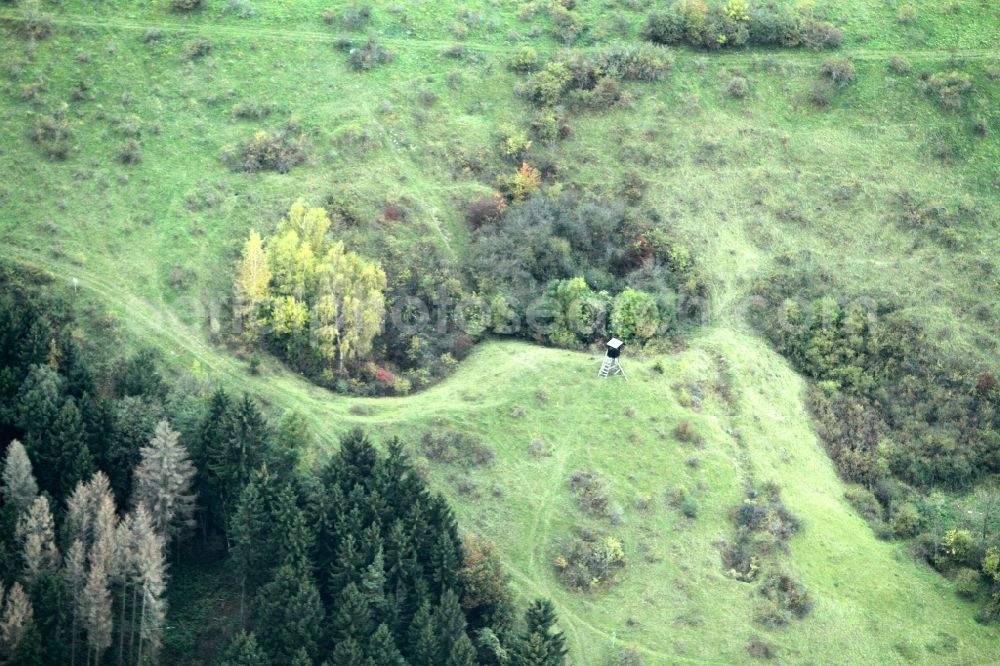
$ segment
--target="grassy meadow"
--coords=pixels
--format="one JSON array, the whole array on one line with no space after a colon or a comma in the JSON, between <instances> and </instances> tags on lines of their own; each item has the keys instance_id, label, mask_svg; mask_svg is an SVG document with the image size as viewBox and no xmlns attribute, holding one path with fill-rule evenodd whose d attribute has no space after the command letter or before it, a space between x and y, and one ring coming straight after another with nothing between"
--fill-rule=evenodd
<instances>
[{"instance_id":1,"label":"grassy meadow","mask_svg":"<svg viewBox=\"0 0 1000 666\"><path fill-rule=\"evenodd\" d=\"M157 347L174 368L204 382L254 394L274 412L295 408L313 424L319 457L351 426L365 426L379 439L400 435L457 512L462 528L494 541L521 598L552 597L575 664L601 664L629 645L648 663L755 663L746 646L755 639L772 646L780 664L984 664L996 660L998 629L974 622L976 604L956 597L951 582L909 556L904 543L880 540L849 504L803 404L804 380L745 323L751 281L798 256L848 291L894 298L953 354L996 368L1000 293L1000 7L990 0L932 1L909 4L887 0L819 0L808 4L845 30L845 42L834 52L748 48L711 52L673 48L674 70L663 82L622 84L629 100L609 110L569 114L570 137L531 149L532 162L547 165L543 187L612 197L639 178L643 208L689 248L712 287L710 318L670 353L623 357L629 382L597 380L598 356L504 340L484 341L444 382L412 396L352 399L318 388L266 357L259 375L218 341L218 306L228 295L238 251L251 229L269 233L297 197L351 211L353 220L335 231L370 257L430 237L458 264L471 241L462 206L517 168L495 156L500 125L528 126L533 110L515 91L524 78L505 67L515 47L528 44L543 56L637 40L651 1L575 3L587 29L571 48L554 39L545 4L508 1L374 2L371 21L352 31L342 23L347 2L211 1L191 15L172 12L165 1L0 3L0 258L79 282L81 311L121 331L124 344ZM815 604L809 617L773 630L753 622L757 589L724 574L719 545L732 534L729 510L740 503L747 485L779 482L784 503L803 523L784 554L766 565L789 572L807 588ZM622 541L627 563L617 586L584 594L563 587L552 561L580 527L611 534ZM289 124L301 127L310 148L306 162L286 173L234 173L220 158L226 146ZM457 428L490 443L497 455L492 465L467 469L421 457L417 435L431 428ZM613 522L586 516L575 504L567 479L576 470L595 470L606 482L617 516ZM29 136L38 118L64 106L71 132L66 160L46 160ZM922 75L953 70L969 74L972 84L959 109L946 108L919 89ZM818 107L810 97L823 62L833 57L850 59L856 77ZM352 71L338 40L361 46L370 37L395 55L367 73ZM906 224L903 195L946 212L949 232ZM21 20L33 10L51 16L51 35L35 42L22 37ZM697 517L687 518L667 501L679 486L696 499ZM673 430L686 420L705 438L701 446L680 441ZM233 108L251 102L271 106L262 118L240 118ZM136 140L139 162L122 164L121 145ZM166 646L178 657L191 646L168 633ZM184 626L187 607L180 603L168 623ZM190 55L197 39L210 40L208 53ZM732 95L733 78L746 79L747 93ZM405 211L402 220L387 219L389 206Z\"/></svg>"}]
</instances>

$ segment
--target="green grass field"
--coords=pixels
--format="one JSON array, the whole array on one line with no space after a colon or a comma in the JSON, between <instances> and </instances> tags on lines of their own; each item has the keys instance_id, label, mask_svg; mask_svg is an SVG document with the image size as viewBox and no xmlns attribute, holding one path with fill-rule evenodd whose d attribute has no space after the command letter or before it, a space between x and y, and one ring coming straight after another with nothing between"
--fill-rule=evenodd
<instances>
[{"instance_id":1,"label":"green grass field","mask_svg":"<svg viewBox=\"0 0 1000 666\"><path fill-rule=\"evenodd\" d=\"M712 319L675 354L623 359L631 381L599 381L597 356L506 341L485 342L442 384L406 398L360 399L333 395L265 358L261 375L210 339L211 304L226 296L239 246L251 229L270 231L294 198L347 200L364 222L344 231L349 243L368 252L433 237L458 261L470 240L459 206L494 187L496 130L504 121L526 126L531 108L513 93L520 77L504 68L514 44L530 44L546 55L560 50L543 11L521 20L522 2L375 3L373 22L360 32L323 24L322 11L344 9L340 2L258 0L245 20L216 0L189 17L169 11L166 2L62 2L40 5L53 21L53 35L30 46L16 31L24 6L1 4L0 67L0 257L81 282L82 301L118 322L126 344L157 346L174 368L258 397L275 412L292 407L307 416L324 448L354 424L411 441L426 428L458 427L493 445L498 456L492 467L467 470L425 460L434 486L450 498L464 528L495 541L520 597L549 596L556 602L575 664L602 664L617 647L633 645L648 663L751 663L746 644L756 635L777 647L780 663L981 664L996 661L998 630L974 623L976 604L959 600L948 581L908 556L902 544L879 540L851 507L803 407L803 381L743 321L749 284L788 256L808 252L812 266L835 273L845 289L898 299L951 352L997 366L998 220L1000 216L1000 8L990 0L918 2L915 18L901 23L902 2L874 0L812 2L843 26L847 37L837 55L852 59L858 78L819 110L807 98L827 53L743 50L707 53L677 48L674 72L664 83L626 85L632 104L605 112L573 114L570 139L535 151L565 185L598 195L618 192L627 174L639 174L646 185L642 208L658 211L664 226L690 246L712 285ZM752 622L757 589L723 574L718 544L732 532L727 516L750 479L781 483L784 503L804 522L780 565L804 584L816 603L811 615L784 628L766 629ZM628 563L618 586L589 594L567 591L557 580L553 559L575 526L604 529L622 539ZM308 162L286 174L234 174L219 159L224 147L293 119L305 129L312 147ZM576 49L636 39L649 4L578 1L587 28ZM566 480L578 468L602 473L623 516L619 526L586 517L576 508ZM900 224L898 198L904 191L963 214L951 242ZM65 103L73 131L69 158L47 162L27 135L38 117ZM959 69L974 78L961 110L946 110L916 89L921 74ZM366 73L352 72L334 42L339 36L362 42L367 34L395 53L395 60ZM140 125L141 163L127 166L117 160L123 121ZM689 488L701 506L697 519L684 518L665 498L677 485ZM232 105L252 100L271 103L275 111L261 120L233 119ZM702 450L676 440L672 428L688 419L706 439ZM185 45L200 35L214 44L204 58L185 59ZM751 82L747 98L730 99L725 86L737 74ZM706 388L717 382L721 358L728 370L731 401ZM679 399L681 386L706 389L700 407ZM407 210L405 222L386 222L381 211L390 204ZM894 55L909 63L908 74L888 68ZM478 176L461 166L477 160L489 168ZM163 32L156 42L141 39L151 27ZM466 47L462 58L445 54L455 43ZM634 505L645 494L654 498L648 511ZM529 455L533 443L551 455Z\"/></svg>"}]
</instances>

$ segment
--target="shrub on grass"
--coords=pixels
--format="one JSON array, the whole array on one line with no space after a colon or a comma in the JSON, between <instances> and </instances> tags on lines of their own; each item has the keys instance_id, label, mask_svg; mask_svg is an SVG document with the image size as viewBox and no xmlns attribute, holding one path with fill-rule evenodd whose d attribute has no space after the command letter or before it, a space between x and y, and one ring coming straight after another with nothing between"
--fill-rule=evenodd
<instances>
[{"instance_id":1,"label":"shrub on grass","mask_svg":"<svg viewBox=\"0 0 1000 666\"><path fill-rule=\"evenodd\" d=\"M351 68L356 71L368 71L381 64L391 62L394 56L391 52L381 47L373 40L368 40L364 46L352 48L348 51L350 56L349 61Z\"/></svg>"},{"instance_id":2,"label":"shrub on grass","mask_svg":"<svg viewBox=\"0 0 1000 666\"><path fill-rule=\"evenodd\" d=\"M239 119L250 119L259 120L264 118L271 114L274 110L274 105L269 102L261 102L257 100L252 100L235 104L231 109L232 117Z\"/></svg>"},{"instance_id":3,"label":"shrub on grass","mask_svg":"<svg viewBox=\"0 0 1000 666\"><path fill-rule=\"evenodd\" d=\"M428 459L451 464L457 464L464 467L485 466L492 464L495 458L495 452L492 447L475 437L451 429L440 429L425 432L420 441L421 451Z\"/></svg>"},{"instance_id":4,"label":"shrub on grass","mask_svg":"<svg viewBox=\"0 0 1000 666\"><path fill-rule=\"evenodd\" d=\"M761 637L755 636L750 639L746 646L747 653L751 656L758 659L771 660L777 656L777 651L775 647Z\"/></svg>"},{"instance_id":5,"label":"shrub on grass","mask_svg":"<svg viewBox=\"0 0 1000 666\"><path fill-rule=\"evenodd\" d=\"M838 88L842 88L854 82L856 78L856 70L852 62L845 58L834 58L824 61L820 69L820 75L828 79Z\"/></svg>"},{"instance_id":6,"label":"shrub on grass","mask_svg":"<svg viewBox=\"0 0 1000 666\"><path fill-rule=\"evenodd\" d=\"M466 205L465 218L468 223L473 230L477 230L486 224L497 221L507 207L507 202L499 192L494 192L493 196L482 196L473 200Z\"/></svg>"},{"instance_id":7,"label":"shrub on grass","mask_svg":"<svg viewBox=\"0 0 1000 666\"><path fill-rule=\"evenodd\" d=\"M982 577L978 571L967 567L962 567L957 573L954 581L956 594L964 598L969 599L974 598L981 586Z\"/></svg>"},{"instance_id":8,"label":"shrub on grass","mask_svg":"<svg viewBox=\"0 0 1000 666\"><path fill-rule=\"evenodd\" d=\"M686 420L681 420L673 430L674 437L679 441L701 447L704 443L704 437L698 432L690 421Z\"/></svg>"},{"instance_id":9,"label":"shrub on grass","mask_svg":"<svg viewBox=\"0 0 1000 666\"><path fill-rule=\"evenodd\" d=\"M508 61L507 66L512 71L523 73L532 72L539 68L540 60L537 52L534 48L525 46L516 49Z\"/></svg>"},{"instance_id":10,"label":"shrub on grass","mask_svg":"<svg viewBox=\"0 0 1000 666\"><path fill-rule=\"evenodd\" d=\"M614 79L625 81L659 81L665 79L674 67L674 56L667 50L653 45L643 44L634 44L622 45L618 44L602 49L593 54L587 66L599 68L604 74Z\"/></svg>"},{"instance_id":11,"label":"shrub on grass","mask_svg":"<svg viewBox=\"0 0 1000 666\"><path fill-rule=\"evenodd\" d=\"M771 627L783 626L793 619L800 619L808 615L812 608L812 600L802 585L786 574L778 573L770 573L761 584L760 593L766 600L755 610L755 621Z\"/></svg>"},{"instance_id":12,"label":"shrub on grass","mask_svg":"<svg viewBox=\"0 0 1000 666\"><path fill-rule=\"evenodd\" d=\"M192 11L201 7L203 3L203 0L171 0L171 6L173 10L181 12L187 12Z\"/></svg>"},{"instance_id":13,"label":"shrub on grass","mask_svg":"<svg viewBox=\"0 0 1000 666\"><path fill-rule=\"evenodd\" d=\"M827 22L816 19L807 19L802 22L800 31L802 44L808 48L815 50L831 49L839 47L844 38L843 31Z\"/></svg>"},{"instance_id":14,"label":"shrub on grass","mask_svg":"<svg viewBox=\"0 0 1000 666\"><path fill-rule=\"evenodd\" d=\"M53 28L52 17L49 15L41 12L37 2L27 3L18 30L22 37L31 41L39 41L48 38L52 33Z\"/></svg>"},{"instance_id":15,"label":"shrub on grass","mask_svg":"<svg viewBox=\"0 0 1000 666\"><path fill-rule=\"evenodd\" d=\"M898 75L908 75L912 70L910 63L904 58L900 56L893 56L889 58L887 67L890 71Z\"/></svg>"},{"instance_id":16,"label":"shrub on grass","mask_svg":"<svg viewBox=\"0 0 1000 666\"><path fill-rule=\"evenodd\" d=\"M163 38L163 31L157 28L150 28L143 32L141 39L142 42L148 44L153 42L158 41Z\"/></svg>"},{"instance_id":17,"label":"shrub on grass","mask_svg":"<svg viewBox=\"0 0 1000 666\"><path fill-rule=\"evenodd\" d=\"M560 580L569 588L578 591L591 591L610 586L614 584L620 572L626 565L625 555L621 541L611 535L599 535L586 532L575 538L561 550L560 554L555 557L554 562Z\"/></svg>"},{"instance_id":18,"label":"shrub on grass","mask_svg":"<svg viewBox=\"0 0 1000 666\"><path fill-rule=\"evenodd\" d=\"M61 108L49 114L40 116L36 121L29 134L30 139L39 147L45 157L51 160L58 161L66 159L70 151L70 143L73 133L70 123L67 117L65 108Z\"/></svg>"},{"instance_id":19,"label":"shrub on grass","mask_svg":"<svg viewBox=\"0 0 1000 666\"><path fill-rule=\"evenodd\" d=\"M903 502L893 507L892 515L889 522L889 527L893 535L898 538L908 538L914 536L919 532L920 524L920 515L916 506L911 502Z\"/></svg>"},{"instance_id":20,"label":"shrub on grass","mask_svg":"<svg viewBox=\"0 0 1000 666\"><path fill-rule=\"evenodd\" d=\"M881 523L883 515L882 506L872 492L860 486L856 486L848 489L844 494L845 498L852 506L865 520L874 525Z\"/></svg>"},{"instance_id":21,"label":"shrub on grass","mask_svg":"<svg viewBox=\"0 0 1000 666\"><path fill-rule=\"evenodd\" d=\"M744 99L750 94L751 90L750 83L747 78L740 76L734 76L727 84L725 90L726 96L733 99Z\"/></svg>"},{"instance_id":22,"label":"shrub on grass","mask_svg":"<svg viewBox=\"0 0 1000 666\"><path fill-rule=\"evenodd\" d=\"M277 132L257 131L252 138L233 148L224 149L223 160L232 170L250 173L262 171L274 171L285 173L305 161L307 153L305 141L301 133L287 128Z\"/></svg>"},{"instance_id":23,"label":"shrub on grass","mask_svg":"<svg viewBox=\"0 0 1000 666\"><path fill-rule=\"evenodd\" d=\"M577 470L569 477L569 486L575 497L578 505L585 512L598 517L605 518L609 516L610 499L607 491L606 482L597 472L586 470Z\"/></svg>"},{"instance_id":24,"label":"shrub on grass","mask_svg":"<svg viewBox=\"0 0 1000 666\"><path fill-rule=\"evenodd\" d=\"M345 29L353 31L359 30L365 27L372 19L372 5L365 3L360 4L352 4L344 10L343 23Z\"/></svg>"},{"instance_id":25,"label":"shrub on grass","mask_svg":"<svg viewBox=\"0 0 1000 666\"><path fill-rule=\"evenodd\" d=\"M197 38L185 44L182 56L182 60L191 61L202 58L208 55L212 52L214 45L212 41L205 37L197 37Z\"/></svg>"},{"instance_id":26,"label":"shrub on grass","mask_svg":"<svg viewBox=\"0 0 1000 666\"><path fill-rule=\"evenodd\" d=\"M669 7L655 11L649 14L643 27L641 33L644 39L663 45L673 45L682 43L686 35L686 23L685 18L681 12L679 5L675 4Z\"/></svg>"},{"instance_id":27,"label":"shrub on grass","mask_svg":"<svg viewBox=\"0 0 1000 666\"><path fill-rule=\"evenodd\" d=\"M964 98L972 88L972 77L968 74L957 71L941 72L921 76L917 87L922 93L931 97L943 107L952 110L956 110L962 107Z\"/></svg>"},{"instance_id":28,"label":"shrub on grass","mask_svg":"<svg viewBox=\"0 0 1000 666\"><path fill-rule=\"evenodd\" d=\"M227 0L227 11L234 14L241 19L249 19L254 15L255 11L250 1L248 0Z\"/></svg>"},{"instance_id":29,"label":"shrub on grass","mask_svg":"<svg viewBox=\"0 0 1000 666\"><path fill-rule=\"evenodd\" d=\"M140 144L134 139L128 139L118 147L117 155L118 159L122 164L129 165L134 165L139 163L141 159Z\"/></svg>"},{"instance_id":30,"label":"shrub on grass","mask_svg":"<svg viewBox=\"0 0 1000 666\"><path fill-rule=\"evenodd\" d=\"M823 109L829 107L832 102L836 92L836 86L829 78L822 78L815 81L810 89L809 100L815 107Z\"/></svg>"}]
</instances>

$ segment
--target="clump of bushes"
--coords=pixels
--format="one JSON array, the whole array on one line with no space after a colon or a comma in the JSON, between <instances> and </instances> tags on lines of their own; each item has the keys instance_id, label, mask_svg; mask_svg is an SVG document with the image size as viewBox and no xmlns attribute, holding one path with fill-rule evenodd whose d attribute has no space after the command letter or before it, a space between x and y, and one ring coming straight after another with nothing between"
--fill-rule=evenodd
<instances>
[{"instance_id":1,"label":"clump of bushes","mask_svg":"<svg viewBox=\"0 0 1000 666\"><path fill-rule=\"evenodd\" d=\"M632 215L624 205L615 201L581 201L577 198L536 196L481 225L473 240L469 273L477 289L489 301L492 316L489 328L497 333L526 335L564 346L577 346L598 340L605 333L609 318L617 336L640 342L668 330L676 330L689 317L699 313L708 290L690 260L652 220ZM623 239L618 244L608 239Z\"/></svg>"},{"instance_id":2,"label":"clump of bushes","mask_svg":"<svg viewBox=\"0 0 1000 666\"><path fill-rule=\"evenodd\" d=\"M554 560L559 579L569 588L578 591L594 591L614 584L620 572L626 565L626 559L621 541L613 536L584 532L571 541Z\"/></svg>"},{"instance_id":3,"label":"clump of bushes","mask_svg":"<svg viewBox=\"0 0 1000 666\"><path fill-rule=\"evenodd\" d=\"M723 570L731 577L744 582L754 581L760 570L764 557L785 550L787 542L800 528L799 520L787 510L780 498L780 487L768 483L762 495L753 490L749 491L743 502L732 510L730 517L737 530L735 536L723 546L721 553Z\"/></svg>"},{"instance_id":4,"label":"clump of bushes","mask_svg":"<svg viewBox=\"0 0 1000 666\"><path fill-rule=\"evenodd\" d=\"M482 196L473 200L466 205L465 212L465 218L470 227L475 231L488 223L497 221L507 207L507 203L503 196L498 192L494 192L493 196Z\"/></svg>"},{"instance_id":5,"label":"clump of bushes","mask_svg":"<svg viewBox=\"0 0 1000 666\"><path fill-rule=\"evenodd\" d=\"M968 74L957 71L941 72L930 74L922 74L917 86L922 93L933 98L938 104L947 109L956 110L962 107L964 98L972 88L972 77Z\"/></svg>"},{"instance_id":6,"label":"clump of bushes","mask_svg":"<svg viewBox=\"0 0 1000 666\"><path fill-rule=\"evenodd\" d=\"M185 44L182 57L185 61L190 61L202 58L208 55L212 52L214 45L212 41L205 37L201 36Z\"/></svg>"},{"instance_id":7,"label":"clump of bushes","mask_svg":"<svg viewBox=\"0 0 1000 666\"><path fill-rule=\"evenodd\" d=\"M840 473L847 478L871 488L892 477L920 487L939 485L954 488L967 486L985 474L1000 472L1000 459L994 454L1000 441L1000 390L985 384L980 391L978 380L985 372L948 357L893 303L855 298L845 304L820 294L830 288L832 276L809 276L794 268L757 283L756 292L767 306L753 312L754 322L796 369L815 380L807 399L823 440ZM917 209L920 219L928 213Z\"/></svg>"},{"instance_id":8,"label":"clump of bushes","mask_svg":"<svg viewBox=\"0 0 1000 666\"><path fill-rule=\"evenodd\" d=\"M70 152L73 133L71 125L67 117L66 108L62 107L49 114L40 116L36 121L29 134L29 138L37 145L45 157L51 160L60 161L66 159Z\"/></svg>"},{"instance_id":9,"label":"clump of bushes","mask_svg":"<svg viewBox=\"0 0 1000 666\"><path fill-rule=\"evenodd\" d=\"M441 429L425 432L420 441L421 450L428 459L451 464L457 464L464 467L485 466L492 464L495 458L495 452L493 448L475 437L451 429Z\"/></svg>"},{"instance_id":10,"label":"clump of bushes","mask_svg":"<svg viewBox=\"0 0 1000 666\"><path fill-rule=\"evenodd\" d=\"M234 105L231 110L232 116L238 119L250 119L259 120L264 118L271 114L274 110L274 105L269 102L261 102L257 100L248 100L250 101L241 102Z\"/></svg>"},{"instance_id":11,"label":"clump of bushes","mask_svg":"<svg viewBox=\"0 0 1000 666\"><path fill-rule=\"evenodd\" d=\"M357 47L350 47L348 44L349 61L350 67L355 71L368 71L381 64L391 62L394 56L391 52L381 47L373 40L368 40L363 46Z\"/></svg>"},{"instance_id":12,"label":"clump of bushes","mask_svg":"<svg viewBox=\"0 0 1000 666\"><path fill-rule=\"evenodd\" d=\"M141 159L140 144L134 139L127 139L118 147L117 156L120 163L127 165L134 165L139 163Z\"/></svg>"},{"instance_id":13,"label":"clump of bushes","mask_svg":"<svg viewBox=\"0 0 1000 666\"><path fill-rule=\"evenodd\" d=\"M540 59L536 50L531 47L524 46L516 49L507 63L507 67L514 72L526 73L534 71L540 66Z\"/></svg>"},{"instance_id":14,"label":"clump of bushes","mask_svg":"<svg viewBox=\"0 0 1000 666\"><path fill-rule=\"evenodd\" d=\"M174 11L185 12L192 11L201 7L203 3L203 0L171 0L171 6Z\"/></svg>"},{"instance_id":15,"label":"clump of bushes","mask_svg":"<svg viewBox=\"0 0 1000 666\"><path fill-rule=\"evenodd\" d=\"M352 4L344 10L343 19L343 24L345 29L353 31L359 30L365 27L372 19L372 5L365 3L360 4Z\"/></svg>"},{"instance_id":16,"label":"clump of bushes","mask_svg":"<svg viewBox=\"0 0 1000 666\"><path fill-rule=\"evenodd\" d=\"M610 515L610 500L607 490L606 483L602 477L595 472L586 470L577 470L569 478L569 486L575 497L579 507L586 512L597 517L605 518Z\"/></svg>"},{"instance_id":17,"label":"clump of bushes","mask_svg":"<svg viewBox=\"0 0 1000 666\"><path fill-rule=\"evenodd\" d=\"M679 441L693 445L699 448L704 445L704 437L695 428L691 422L687 420L683 420L676 425L673 431L674 437Z\"/></svg>"},{"instance_id":18,"label":"clump of bushes","mask_svg":"<svg viewBox=\"0 0 1000 666\"><path fill-rule=\"evenodd\" d=\"M963 241L961 230L962 225L976 222L980 215L979 210L969 201L947 202L929 200L917 193L907 190L902 190L895 197L896 214L893 219L903 228L924 232L947 246L958 247Z\"/></svg>"},{"instance_id":19,"label":"clump of bushes","mask_svg":"<svg viewBox=\"0 0 1000 666\"><path fill-rule=\"evenodd\" d=\"M226 148L223 153L223 160L231 169L248 173L263 171L276 171L280 173L286 173L296 166L304 162L307 156L307 149L305 139L301 131L290 127L274 132L258 130L253 137L235 147Z\"/></svg>"},{"instance_id":20,"label":"clump of bushes","mask_svg":"<svg viewBox=\"0 0 1000 666\"><path fill-rule=\"evenodd\" d=\"M604 108L618 101L621 97L617 87L621 81L662 81L673 69L673 56L659 46L641 45L616 45L593 53L564 55L547 63L536 71L518 91L539 107L551 107L567 100L579 108Z\"/></svg>"},{"instance_id":21,"label":"clump of bushes","mask_svg":"<svg viewBox=\"0 0 1000 666\"><path fill-rule=\"evenodd\" d=\"M53 28L52 17L49 15L41 12L37 3L31 3L26 5L24 13L18 27L18 31L22 37L30 41L37 41L47 39L52 33Z\"/></svg>"},{"instance_id":22,"label":"clump of bushes","mask_svg":"<svg viewBox=\"0 0 1000 666\"><path fill-rule=\"evenodd\" d=\"M648 15L642 32L644 39L666 45L686 44L696 48L715 49L748 45L794 47L805 46L816 50L838 47L843 40L843 32L826 21L804 12L794 10L785 4L751 2L747 0L729 0L723 4L710 5L703 0L680 0L665 8L656 10Z\"/></svg>"},{"instance_id":23,"label":"clump of bushes","mask_svg":"<svg viewBox=\"0 0 1000 666\"><path fill-rule=\"evenodd\" d=\"M833 58L824 61L820 69L820 75L828 79L838 88L842 88L854 82L856 78L856 71L852 62L846 58Z\"/></svg>"},{"instance_id":24,"label":"clump of bushes","mask_svg":"<svg viewBox=\"0 0 1000 666\"><path fill-rule=\"evenodd\" d=\"M679 511L685 517L691 519L697 518L699 511L699 504L696 498L684 486L680 486L668 492L668 504Z\"/></svg>"},{"instance_id":25,"label":"clump of bushes","mask_svg":"<svg viewBox=\"0 0 1000 666\"><path fill-rule=\"evenodd\" d=\"M743 76L733 76L726 85L725 92L727 97L734 99L743 99L750 95L751 87L749 80Z\"/></svg>"},{"instance_id":26,"label":"clump of bushes","mask_svg":"<svg viewBox=\"0 0 1000 666\"><path fill-rule=\"evenodd\" d=\"M791 620L804 618L811 611L813 603L809 595L802 585L784 573L771 573L765 578L760 587L760 593L766 600L755 609L755 621L770 627L776 627L788 624Z\"/></svg>"}]
</instances>

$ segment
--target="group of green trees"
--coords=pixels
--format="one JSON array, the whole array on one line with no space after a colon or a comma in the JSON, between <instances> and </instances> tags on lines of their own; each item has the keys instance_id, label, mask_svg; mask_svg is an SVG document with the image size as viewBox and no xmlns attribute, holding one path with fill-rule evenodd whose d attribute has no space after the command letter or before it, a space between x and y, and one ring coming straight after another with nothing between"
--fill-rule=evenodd
<instances>
[{"instance_id":1,"label":"group of green trees","mask_svg":"<svg viewBox=\"0 0 1000 666\"><path fill-rule=\"evenodd\" d=\"M382 456L360 431L345 436L338 453L307 472L300 469L299 452L312 444L307 427L293 412L271 424L252 398L175 386L160 375L154 355L143 352L124 361L95 357L80 346L69 303L48 301L13 272L0 271L0 430L4 438L0 490L0 663L19 664L157 664L164 646L170 564L179 556L187 559L181 575L205 558L225 557L241 578L239 630L217 661L228 666L275 664L516 664L546 666L563 663L565 651L551 603L538 600L519 618L511 601L507 578L488 544L470 536L461 541L451 509L415 472L396 441L388 443Z\"/></svg>"}]
</instances>

